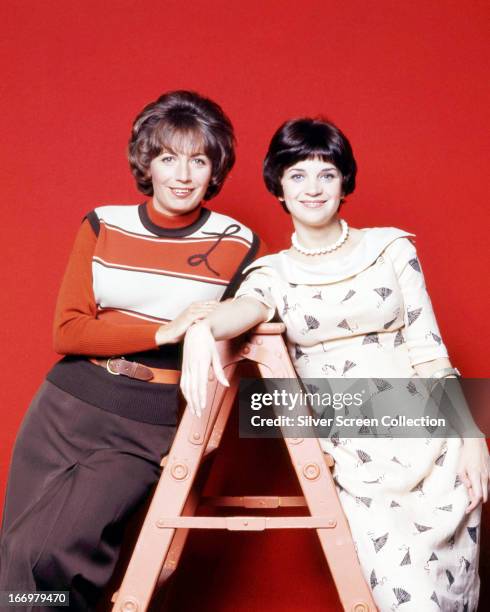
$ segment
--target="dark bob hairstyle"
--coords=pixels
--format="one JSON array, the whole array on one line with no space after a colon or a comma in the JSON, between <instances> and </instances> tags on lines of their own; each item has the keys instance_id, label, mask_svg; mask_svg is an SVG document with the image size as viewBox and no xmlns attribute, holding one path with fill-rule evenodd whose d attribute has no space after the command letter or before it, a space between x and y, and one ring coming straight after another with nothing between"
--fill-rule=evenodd
<instances>
[{"instance_id":1,"label":"dark bob hairstyle","mask_svg":"<svg viewBox=\"0 0 490 612\"><path fill-rule=\"evenodd\" d=\"M145 107L134 122L128 148L129 164L139 190L146 195L153 195L153 188L150 173L150 164L153 159L161 154L163 150L191 154L202 152L210 158L212 165L212 174L204 199L208 200L218 194L226 177L234 165L235 159L235 138L231 122L217 103L192 91L179 90L166 93Z\"/></svg>"},{"instance_id":2,"label":"dark bob hairstyle","mask_svg":"<svg viewBox=\"0 0 490 612\"><path fill-rule=\"evenodd\" d=\"M335 165L342 175L343 196L346 196L354 191L357 166L350 143L344 134L333 124L323 119L301 118L288 121L281 126L272 137L263 165L263 175L267 189L275 196L279 198L283 197L281 181L285 170L301 160L317 158ZM283 203L284 208L288 212L286 207Z\"/></svg>"}]
</instances>

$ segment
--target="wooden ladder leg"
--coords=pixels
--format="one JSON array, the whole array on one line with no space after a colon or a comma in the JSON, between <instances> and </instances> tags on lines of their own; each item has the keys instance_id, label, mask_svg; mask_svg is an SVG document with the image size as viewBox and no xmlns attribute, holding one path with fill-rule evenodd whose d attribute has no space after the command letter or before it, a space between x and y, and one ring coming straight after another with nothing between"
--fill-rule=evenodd
<instances>
[{"instance_id":1,"label":"wooden ladder leg","mask_svg":"<svg viewBox=\"0 0 490 612\"><path fill-rule=\"evenodd\" d=\"M207 447L227 389L218 384L216 380L211 380L208 386L207 407L201 418L194 417L187 408L183 416L162 474L159 481L119 591L115 594L113 611L124 612L141 612L146 611L158 580L175 532L175 528L169 527L163 517L177 517L181 516L205 451ZM235 366L229 354L230 349L225 345L219 348L229 378L233 377Z\"/></svg>"},{"instance_id":2,"label":"wooden ladder leg","mask_svg":"<svg viewBox=\"0 0 490 612\"><path fill-rule=\"evenodd\" d=\"M235 400L238 387L238 377L234 374L230 383L230 387L226 392L204 454L204 458L212 453L219 447L223 433L225 428ZM161 588L177 568L181 556L189 533L189 529L181 528L175 530L175 534L164 562L158 581L157 588ZM200 501L201 493L207 479L207 472L202 479L198 478L199 482L195 481L182 512L182 516L193 516Z\"/></svg>"},{"instance_id":3,"label":"wooden ladder leg","mask_svg":"<svg viewBox=\"0 0 490 612\"><path fill-rule=\"evenodd\" d=\"M286 445L306 501L312 516L331 517L329 522L331 527L327 529L317 529L317 533L344 609L349 612L375 612L377 609L370 590L363 576L348 524L338 497L334 481L317 438L285 438ZM247 358L257 362L261 375L265 378L277 378L298 379L292 364L282 337L278 335L260 334L260 327L245 348Z\"/></svg>"}]
</instances>

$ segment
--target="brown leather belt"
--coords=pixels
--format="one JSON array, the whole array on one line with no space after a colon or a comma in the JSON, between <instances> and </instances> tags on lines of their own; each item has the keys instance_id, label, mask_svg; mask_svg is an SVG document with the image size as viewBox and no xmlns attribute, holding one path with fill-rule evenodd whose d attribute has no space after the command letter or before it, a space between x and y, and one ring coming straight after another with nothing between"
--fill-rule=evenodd
<instances>
[{"instance_id":1,"label":"brown leather belt","mask_svg":"<svg viewBox=\"0 0 490 612\"><path fill-rule=\"evenodd\" d=\"M90 358L89 361L94 364L104 368L112 375L123 375L135 379L152 383L169 384L179 384L181 371L175 370L151 368L140 363L129 361L121 357L115 358L101 359Z\"/></svg>"}]
</instances>

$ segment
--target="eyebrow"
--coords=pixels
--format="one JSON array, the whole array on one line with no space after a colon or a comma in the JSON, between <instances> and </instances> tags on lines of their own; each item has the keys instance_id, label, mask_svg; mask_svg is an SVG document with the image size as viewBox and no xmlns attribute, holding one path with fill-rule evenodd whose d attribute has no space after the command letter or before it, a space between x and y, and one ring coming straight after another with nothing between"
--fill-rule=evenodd
<instances>
[{"instance_id":1,"label":"eyebrow","mask_svg":"<svg viewBox=\"0 0 490 612\"><path fill-rule=\"evenodd\" d=\"M293 172L306 172L306 170L302 168L298 167L293 167L287 170L288 173ZM332 171L339 172L339 171L336 167L332 165L333 166L322 169L319 173Z\"/></svg>"},{"instance_id":2,"label":"eyebrow","mask_svg":"<svg viewBox=\"0 0 490 612\"><path fill-rule=\"evenodd\" d=\"M179 152L173 150L169 148L163 150L160 154L160 156L167 155L175 155L173 156L179 155ZM192 158L202 156L206 156L207 158L207 154L204 152L196 152L189 156Z\"/></svg>"}]
</instances>

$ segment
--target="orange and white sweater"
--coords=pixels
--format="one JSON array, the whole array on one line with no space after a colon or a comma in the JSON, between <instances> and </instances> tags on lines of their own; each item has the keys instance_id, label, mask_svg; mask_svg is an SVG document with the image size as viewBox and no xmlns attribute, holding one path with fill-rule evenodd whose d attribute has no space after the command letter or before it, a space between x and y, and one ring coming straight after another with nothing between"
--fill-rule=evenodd
<instances>
[{"instance_id":1,"label":"orange and white sweater","mask_svg":"<svg viewBox=\"0 0 490 612\"><path fill-rule=\"evenodd\" d=\"M126 417L153 423L171 424L176 420L176 385L150 384L120 376L112 376L80 356L122 356L154 367L179 369L179 345L156 346L155 334L160 325L172 320L192 302L204 300L219 300L231 296L240 283L243 269L263 252L259 238L248 228L231 217L200 208L185 215L170 217L157 211L151 201L140 205L101 206L87 215L78 233L62 284L57 304L54 327L54 346L56 351L67 356L55 365L48 375L48 381L83 400ZM166 393L172 397L167 398L168 409L162 409L162 394Z\"/></svg>"}]
</instances>

